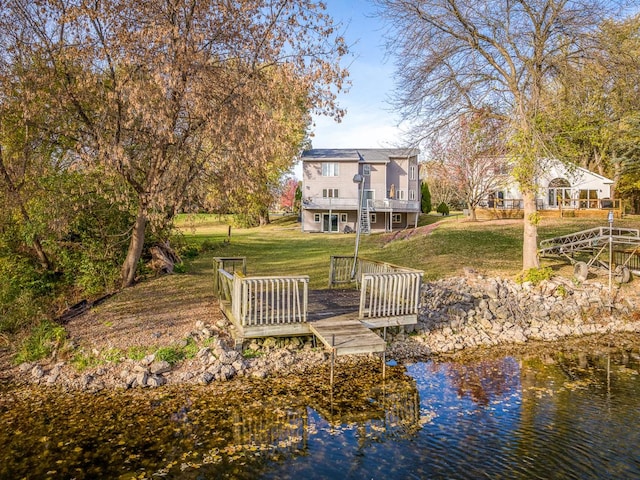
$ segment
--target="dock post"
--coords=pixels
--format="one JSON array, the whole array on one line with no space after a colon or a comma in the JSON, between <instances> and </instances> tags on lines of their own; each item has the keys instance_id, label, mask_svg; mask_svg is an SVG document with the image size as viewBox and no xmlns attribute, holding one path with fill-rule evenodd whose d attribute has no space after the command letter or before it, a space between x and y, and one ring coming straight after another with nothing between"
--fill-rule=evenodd
<instances>
[{"instance_id":1,"label":"dock post","mask_svg":"<svg viewBox=\"0 0 640 480\"><path fill-rule=\"evenodd\" d=\"M333 387L334 379L334 372L335 352L335 346L334 348L335 342L335 334L332 335L331 348L331 362L330 379L330 383L331 387Z\"/></svg>"},{"instance_id":2,"label":"dock post","mask_svg":"<svg viewBox=\"0 0 640 480\"><path fill-rule=\"evenodd\" d=\"M384 326L383 331L383 338L385 342L385 348L383 352L382 359L382 364L383 362L382 368L382 372L383 382L386 378L386 334L387 328L388 327Z\"/></svg>"}]
</instances>

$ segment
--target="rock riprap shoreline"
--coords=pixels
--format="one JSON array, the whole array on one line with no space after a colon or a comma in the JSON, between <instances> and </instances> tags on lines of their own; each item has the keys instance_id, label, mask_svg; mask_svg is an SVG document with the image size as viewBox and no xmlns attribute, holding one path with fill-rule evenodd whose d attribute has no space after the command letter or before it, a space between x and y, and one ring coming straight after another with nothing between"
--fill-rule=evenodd
<instances>
[{"instance_id":1,"label":"rock riprap shoreline","mask_svg":"<svg viewBox=\"0 0 640 480\"><path fill-rule=\"evenodd\" d=\"M425 283L422 288L422 305L418 323L402 330L389 328L387 334L388 348L387 357L405 361L423 360L430 356L460 352L472 348L525 343L532 341L555 341L583 335L640 332L640 314L636 307L637 298L633 289L623 290L615 288L611 293L607 286L592 280L579 284L559 276L536 285L526 283L520 284L508 279L487 277L467 268L465 277L454 277ZM211 326L199 321L190 335L200 346L196 356L173 365L150 354L141 360L122 359L105 363L95 368L78 371L68 362L26 363L19 366L16 381L34 384L84 390L99 390L107 388L128 388L157 387L169 384L205 384L217 381L227 381L239 376L263 378L273 375L302 373L327 361L328 353L314 345L311 338L266 338L252 341L243 353L236 350L229 334L231 326L225 320ZM338 358L343 363L349 359Z\"/></svg>"},{"instance_id":2,"label":"rock riprap shoreline","mask_svg":"<svg viewBox=\"0 0 640 480\"><path fill-rule=\"evenodd\" d=\"M430 353L451 353L474 347L524 343L530 341L557 341L569 337L596 334L640 332L640 314L637 310L635 296L626 296L616 287L611 293L608 287L596 281L575 284L572 280L561 277L546 280L535 286L526 282L521 284L507 279L489 278L468 269L466 277L450 278L424 284L422 291L422 306L419 322L414 328L414 340L425 345Z\"/></svg>"}]
</instances>

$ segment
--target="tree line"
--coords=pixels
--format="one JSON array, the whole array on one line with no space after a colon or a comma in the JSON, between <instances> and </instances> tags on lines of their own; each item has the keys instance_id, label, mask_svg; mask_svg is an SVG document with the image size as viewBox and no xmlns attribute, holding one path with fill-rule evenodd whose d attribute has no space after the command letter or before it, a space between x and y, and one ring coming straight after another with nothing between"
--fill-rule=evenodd
<instances>
[{"instance_id":1,"label":"tree line","mask_svg":"<svg viewBox=\"0 0 640 480\"><path fill-rule=\"evenodd\" d=\"M388 24L388 47L396 57L397 87L394 102L410 125L412 138L426 147L433 176L445 180L439 187L445 195L453 190L466 191L472 203L479 190L493 188L486 172L504 169L489 158L504 158L511 175L519 184L524 206L523 269L538 268L536 193L544 158L555 158L611 176L615 181L616 194L638 204L640 189L638 145L640 110L640 20L637 2L600 0L521 0L488 2L472 0L374 0Z\"/></svg>"},{"instance_id":2,"label":"tree line","mask_svg":"<svg viewBox=\"0 0 640 480\"><path fill-rule=\"evenodd\" d=\"M322 4L308 0L163 0L128 2L120 0L8 0L0 6L0 202L0 299L1 331L13 331L21 320L59 309L70 299L132 285L139 274L147 247L167 239L176 213L195 205L209 205L260 220L278 183L305 142L311 111L339 118L344 114L335 101L337 93L345 88L347 72L339 65L348 48Z\"/></svg>"}]
</instances>

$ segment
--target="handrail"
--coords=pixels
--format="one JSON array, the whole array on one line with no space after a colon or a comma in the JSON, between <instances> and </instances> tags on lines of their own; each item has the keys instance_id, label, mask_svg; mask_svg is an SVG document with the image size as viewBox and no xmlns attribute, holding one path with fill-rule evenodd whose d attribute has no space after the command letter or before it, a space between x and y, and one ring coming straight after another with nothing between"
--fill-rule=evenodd
<instances>
[{"instance_id":1,"label":"handrail","mask_svg":"<svg viewBox=\"0 0 640 480\"><path fill-rule=\"evenodd\" d=\"M232 301L232 294L233 288L234 276L222 269L219 268L217 278L218 291L216 293L220 300L230 302Z\"/></svg>"},{"instance_id":2,"label":"handrail","mask_svg":"<svg viewBox=\"0 0 640 480\"><path fill-rule=\"evenodd\" d=\"M220 280L221 270L231 274L239 270L246 276L246 257L213 257L213 263L214 275L213 280L214 284L213 286L215 294L220 298L220 287L221 289Z\"/></svg>"},{"instance_id":3,"label":"handrail","mask_svg":"<svg viewBox=\"0 0 640 480\"><path fill-rule=\"evenodd\" d=\"M367 273L362 275L362 281L359 314L359 318L375 318L417 314L420 306L420 292L422 276L422 272L414 271L412 272L389 272Z\"/></svg>"},{"instance_id":4,"label":"handrail","mask_svg":"<svg viewBox=\"0 0 640 480\"><path fill-rule=\"evenodd\" d=\"M360 258L359 256L356 260L355 276L352 278L351 274L353 270L354 256L331 256L330 261L329 284L330 287L335 285L355 282L359 281L363 274L372 273L420 272L421 275L424 272L417 270L384 262Z\"/></svg>"},{"instance_id":5,"label":"handrail","mask_svg":"<svg viewBox=\"0 0 640 480\"><path fill-rule=\"evenodd\" d=\"M234 277L232 308L233 313L243 326L274 325L306 322L307 318L309 276L281 276L259 277L245 277L236 273Z\"/></svg>"}]
</instances>

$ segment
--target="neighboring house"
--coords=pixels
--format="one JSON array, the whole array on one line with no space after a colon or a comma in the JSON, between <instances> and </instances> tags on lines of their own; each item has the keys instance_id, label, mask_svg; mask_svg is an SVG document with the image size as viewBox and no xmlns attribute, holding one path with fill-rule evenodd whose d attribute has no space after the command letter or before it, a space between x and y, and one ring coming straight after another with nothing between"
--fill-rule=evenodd
<instances>
[{"instance_id":1,"label":"neighboring house","mask_svg":"<svg viewBox=\"0 0 640 480\"><path fill-rule=\"evenodd\" d=\"M600 175L580 167L567 167L559 161L548 160L543 167L543 172L538 179L537 210L560 210L565 209L578 210L619 208L619 202L611 200L613 181ZM492 192L487 197L479 206L492 209L522 209L522 195L517 184L513 179L507 178L503 187Z\"/></svg>"},{"instance_id":2,"label":"neighboring house","mask_svg":"<svg viewBox=\"0 0 640 480\"><path fill-rule=\"evenodd\" d=\"M313 149L304 152L301 158L303 175L302 196L302 229L306 232L334 232L355 231L359 223L363 233L391 231L416 225L420 211L420 186L417 149ZM362 183L355 183L358 178L362 179Z\"/></svg>"}]
</instances>

